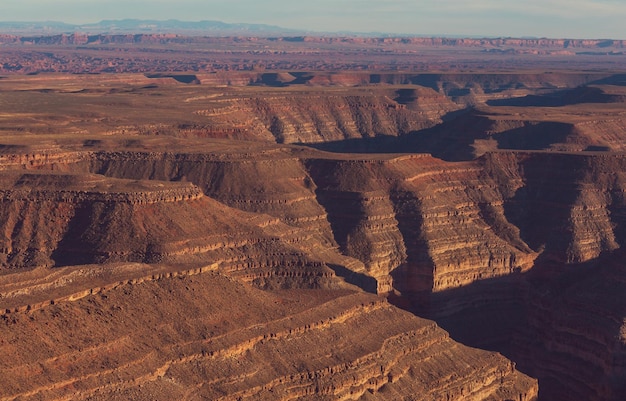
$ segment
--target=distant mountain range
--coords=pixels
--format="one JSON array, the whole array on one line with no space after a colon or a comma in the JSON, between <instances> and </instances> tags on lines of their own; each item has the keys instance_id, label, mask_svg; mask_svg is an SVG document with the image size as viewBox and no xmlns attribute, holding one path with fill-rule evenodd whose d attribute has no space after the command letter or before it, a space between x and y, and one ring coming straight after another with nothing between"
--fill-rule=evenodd
<instances>
[{"instance_id":1,"label":"distant mountain range","mask_svg":"<svg viewBox=\"0 0 626 401\"><path fill-rule=\"evenodd\" d=\"M249 36L264 37L297 36L302 35L332 37L343 37L350 36L368 38L413 37L431 38L478 39L498 39L500 36L433 34L407 34L387 32L360 32L346 31L330 32L292 29L268 24L230 23L214 20L190 21L182 21L174 19L161 20L122 19L120 20L103 20L99 22L86 24L72 24L56 21L0 21L0 34L9 34L23 36L45 36L76 33L87 34L110 34L114 35L125 34L178 34L192 36ZM523 37L524 40L545 39L534 37Z\"/></svg>"},{"instance_id":2,"label":"distant mountain range","mask_svg":"<svg viewBox=\"0 0 626 401\"><path fill-rule=\"evenodd\" d=\"M480 35L411 35L395 33L375 32L356 32L350 31L328 32L304 30L299 30L264 24L232 23L227 23L220 21L205 20L201 21L157 20L123 19L121 20L103 20L97 23L85 24L71 24L55 21L27 21L23 22L5 21L0 21L0 34L31 35L40 35L45 36L59 34L81 33L90 34L154 34L171 33L189 35L218 36L230 36L245 35L261 37L274 36L288 36L307 35L377 37L392 37L403 36L426 37L475 38L485 37Z\"/></svg>"},{"instance_id":3,"label":"distant mountain range","mask_svg":"<svg viewBox=\"0 0 626 401\"><path fill-rule=\"evenodd\" d=\"M286 34L292 35L305 32L269 25L261 24L227 23L219 21L181 21L172 19L163 21L155 20L122 19L124 20L104 20L97 23L76 25L53 21L33 22L10 22L0 21L0 33L39 34L51 34L80 32L91 33L176 33L216 35L227 34L277 35Z\"/></svg>"}]
</instances>

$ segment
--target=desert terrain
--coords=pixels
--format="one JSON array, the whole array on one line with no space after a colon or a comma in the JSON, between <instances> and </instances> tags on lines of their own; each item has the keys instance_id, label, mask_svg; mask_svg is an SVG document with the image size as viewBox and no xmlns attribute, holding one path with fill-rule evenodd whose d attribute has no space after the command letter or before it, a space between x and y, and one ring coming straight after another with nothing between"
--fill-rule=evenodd
<instances>
[{"instance_id":1,"label":"desert terrain","mask_svg":"<svg viewBox=\"0 0 626 401\"><path fill-rule=\"evenodd\" d=\"M385 38L191 38L179 35L65 35L30 37L7 35L0 36L0 338L0 400L240 400L622 400L626 398L626 59L623 41Z\"/></svg>"}]
</instances>

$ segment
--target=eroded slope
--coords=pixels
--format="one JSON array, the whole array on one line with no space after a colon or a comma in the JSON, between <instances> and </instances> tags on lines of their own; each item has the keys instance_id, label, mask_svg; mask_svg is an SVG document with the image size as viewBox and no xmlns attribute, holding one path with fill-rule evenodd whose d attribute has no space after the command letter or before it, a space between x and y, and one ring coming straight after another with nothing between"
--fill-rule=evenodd
<instances>
[{"instance_id":1,"label":"eroded slope","mask_svg":"<svg viewBox=\"0 0 626 401\"><path fill-rule=\"evenodd\" d=\"M320 236L285 225L275 218L265 215L253 215L231 208L203 195L199 188L191 184L151 181L133 181L107 178L103 176L49 173L2 173L3 186L2 195L2 219L5 229L2 251L4 267L17 268L41 266L65 266L89 263L134 262L156 263L161 262L184 264L194 266L218 264L218 268L263 286L291 286L299 282L307 286L326 286L333 281L334 271L326 266L326 262L340 265L347 260L326 245Z\"/></svg>"},{"instance_id":2,"label":"eroded slope","mask_svg":"<svg viewBox=\"0 0 626 401\"><path fill-rule=\"evenodd\" d=\"M511 362L496 354L468 348L454 342L432 322L418 318L391 306L383 300L360 292L303 290L273 293L259 291L220 275L204 274L127 283L73 302L62 301L27 314L23 312L5 314L0 329L0 367L5 383L0 390L2 399L108 399L236 399L241 397L259 399L357 399L363 396L387 399L419 394L422 399L443 398L480 400L491 399L533 399L537 392L536 382L516 372Z\"/></svg>"}]
</instances>

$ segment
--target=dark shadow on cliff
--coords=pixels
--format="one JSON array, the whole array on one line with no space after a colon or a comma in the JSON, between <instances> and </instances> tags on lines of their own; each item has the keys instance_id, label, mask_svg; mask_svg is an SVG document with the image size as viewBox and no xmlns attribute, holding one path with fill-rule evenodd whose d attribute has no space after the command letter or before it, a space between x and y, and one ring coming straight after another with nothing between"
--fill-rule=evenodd
<instances>
[{"instance_id":1,"label":"dark shadow on cliff","mask_svg":"<svg viewBox=\"0 0 626 401\"><path fill-rule=\"evenodd\" d=\"M188 74L170 74L158 73L156 74L146 74L145 76L148 78L171 78L178 82L188 84L201 84L200 80L198 79L196 75Z\"/></svg>"},{"instance_id":2,"label":"dark shadow on cliff","mask_svg":"<svg viewBox=\"0 0 626 401\"><path fill-rule=\"evenodd\" d=\"M570 222L571 209L581 194L581 188L579 183L585 173L583 164L576 158L566 154L553 153L542 157L529 157L522 161L520 167L524 171L525 179L525 185L520 187L511 198L505 200L503 206L506 220L520 229L520 238L535 251L544 251L548 254L553 253L566 254L568 246L574 241L572 228L563 222Z\"/></svg>"},{"instance_id":3,"label":"dark shadow on cliff","mask_svg":"<svg viewBox=\"0 0 626 401\"><path fill-rule=\"evenodd\" d=\"M89 241L86 241L83 235L91 219L92 209L86 205L76 209L75 214L70 221L65 234L52 253L51 257L55 262L54 267L60 267L94 263L96 258L94 247Z\"/></svg>"},{"instance_id":4,"label":"dark shadow on cliff","mask_svg":"<svg viewBox=\"0 0 626 401\"><path fill-rule=\"evenodd\" d=\"M327 264L335 273L339 277L343 278L347 283L355 285L368 293L377 294L377 281L372 277L365 274L355 272L350 270L343 266L334 264Z\"/></svg>"},{"instance_id":5,"label":"dark shadow on cliff","mask_svg":"<svg viewBox=\"0 0 626 401\"><path fill-rule=\"evenodd\" d=\"M611 103L624 101L623 96L610 95L605 93L601 88L585 86L581 86L573 89L569 89L558 91L543 95L529 95L521 97L506 99L497 99L486 101L487 105L492 106L540 107L558 107L588 103Z\"/></svg>"},{"instance_id":6,"label":"dark shadow on cliff","mask_svg":"<svg viewBox=\"0 0 626 401\"><path fill-rule=\"evenodd\" d=\"M591 82L588 84L594 84L601 85L605 84L607 85L626 86L626 74L614 74L614 75Z\"/></svg>"},{"instance_id":7,"label":"dark shadow on cliff","mask_svg":"<svg viewBox=\"0 0 626 401\"><path fill-rule=\"evenodd\" d=\"M449 113L443 117L443 123L433 127L417 131L413 131L397 137L381 135L368 138L357 138L320 143L299 143L302 145L325 151L339 153L428 153L438 158L449 161L473 160L474 156L474 149L472 145L475 139L475 127L470 131L466 130L466 125L461 117L471 115L472 109L465 109ZM404 100L410 101L411 93L399 94Z\"/></svg>"},{"instance_id":8,"label":"dark shadow on cliff","mask_svg":"<svg viewBox=\"0 0 626 401\"><path fill-rule=\"evenodd\" d=\"M250 86L265 86L277 88L281 88L296 85L306 85L314 76L313 74L305 72L289 72L287 73L263 73L257 82L254 83Z\"/></svg>"},{"instance_id":9,"label":"dark shadow on cliff","mask_svg":"<svg viewBox=\"0 0 626 401\"><path fill-rule=\"evenodd\" d=\"M419 316L434 320L456 340L468 345L479 348L497 351L509 356L514 331L525 322L525 307L523 294L527 284L525 274L518 273L502 277L477 281L467 286L438 292L408 292L398 299L392 300L397 306L401 306L400 301L404 302L404 307Z\"/></svg>"},{"instance_id":10,"label":"dark shadow on cliff","mask_svg":"<svg viewBox=\"0 0 626 401\"><path fill-rule=\"evenodd\" d=\"M585 349L581 355L572 355L558 349L565 340L568 349L578 349L577 339L559 339L570 332L595 330L601 314L606 324L601 334L612 339L618 347L622 319L626 312L626 297L618 295L626 293L626 267L623 262L626 252L607 253L596 259L583 263L566 265L550 255L540 255L531 271L478 281L466 286L434 293L410 293L403 296L391 295L390 302L419 316L434 320L456 340L470 346L499 352L516 363L518 370L539 379L541 401L621 400L625 392L626 371L620 367L620 360L626 360L626 347L622 344L619 353L609 344L603 350L605 359L615 358L617 365L612 374L597 373L599 368L583 363ZM552 326L562 316L574 316L565 320L564 327ZM562 371L558 368L570 365L581 367L572 369L577 373L573 376L570 370ZM608 394L598 394L604 388L608 388Z\"/></svg>"},{"instance_id":11,"label":"dark shadow on cliff","mask_svg":"<svg viewBox=\"0 0 626 401\"><path fill-rule=\"evenodd\" d=\"M390 193L390 200L393 205L394 214L398 223L397 227L401 234L406 252L406 259L404 263L396 268L391 272L394 289L403 293L409 292L419 294L433 287L433 263L429 251L429 247L421 231L424 220L424 212L421 201L415 193L398 188Z\"/></svg>"},{"instance_id":12,"label":"dark shadow on cliff","mask_svg":"<svg viewBox=\"0 0 626 401\"><path fill-rule=\"evenodd\" d=\"M493 135L493 139L497 141L499 149L514 150L545 150L550 148L552 144L566 143L569 136L575 134L575 129L572 124L557 122L538 122L540 123L531 124L518 128L512 129Z\"/></svg>"},{"instance_id":13,"label":"dark shadow on cliff","mask_svg":"<svg viewBox=\"0 0 626 401\"><path fill-rule=\"evenodd\" d=\"M473 109L466 109L448 114L442 123L433 127L408 133L397 137L382 135L370 138L356 138L338 141L308 144L304 143L300 144L324 151L339 153L427 153L446 161L464 161L473 160L477 155L489 150L549 150L554 144L567 144L570 137L576 137L577 133L574 125L568 123L547 121L543 122L524 122L522 126L501 131L493 131L495 122L490 115ZM404 100L409 101L411 94L404 94L409 97Z\"/></svg>"},{"instance_id":14,"label":"dark shadow on cliff","mask_svg":"<svg viewBox=\"0 0 626 401\"><path fill-rule=\"evenodd\" d=\"M315 193L317 201L324 209L328 216L327 218L332 230L333 235L335 240L340 247L343 253L347 252L349 237L358 227L361 222L366 218L366 213L363 209L361 193L355 193L316 189Z\"/></svg>"}]
</instances>

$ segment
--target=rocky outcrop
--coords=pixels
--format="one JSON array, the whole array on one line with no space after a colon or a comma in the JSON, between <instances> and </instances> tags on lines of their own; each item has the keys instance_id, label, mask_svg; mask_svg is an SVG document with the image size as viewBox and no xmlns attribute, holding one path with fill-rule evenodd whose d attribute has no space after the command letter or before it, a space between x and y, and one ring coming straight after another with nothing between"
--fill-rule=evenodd
<instances>
[{"instance_id":1,"label":"rocky outcrop","mask_svg":"<svg viewBox=\"0 0 626 401\"><path fill-rule=\"evenodd\" d=\"M102 177L60 174L25 174L13 173L2 176L4 187L1 200L3 204L1 220L5 229L1 254L3 267L18 268L40 266L63 266L90 263L136 262L202 265L218 263L218 269L262 287L323 286L336 286L339 282L332 269L325 265L342 266L356 262L338 254L317 235L284 224L268 216L251 215L225 206L203 195L198 188L190 184L152 181L135 182Z\"/></svg>"},{"instance_id":2,"label":"rocky outcrop","mask_svg":"<svg viewBox=\"0 0 626 401\"><path fill-rule=\"evenodd\" d=\"M207 274L127 284L71 302L61 302L36 311L3 315L5 323L0 326L0 371L6 380L0 391L3 399L32 398L51 400L66 398L99 400L136 399L224 399L249 398L274 400L299 398L320 400L365 398L388 399L419 395L419 399L514 400L532 401L537 395L536 381L517 372L511 362L497 354L469 348L454 342L432 322L418 318L391 306L383 300L363 293L312 290L275 293L259 291L220 275ZM159 301L148 305L148 299Z\"/></svg>"}]
</instances>

